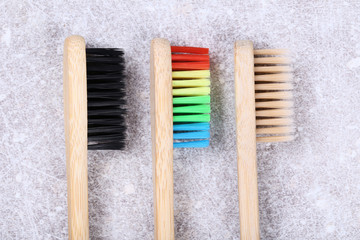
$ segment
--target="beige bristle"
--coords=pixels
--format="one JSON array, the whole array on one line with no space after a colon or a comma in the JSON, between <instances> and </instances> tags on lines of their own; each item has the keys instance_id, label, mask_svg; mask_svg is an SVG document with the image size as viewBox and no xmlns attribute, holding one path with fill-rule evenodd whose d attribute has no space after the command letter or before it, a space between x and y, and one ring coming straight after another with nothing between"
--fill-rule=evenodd
<instances>
[{"instance_id":1,"label":"beige bristle","mask_svg":"<svg viewBox=\"0 0 360 240\"><path fill-rule=\"evenodd\" d=\"M256 93L255 95L255 99L291 99L292 97L292 93L288 91L279 91L277 92L268 92Z\"/></svg>"},{"instance_id":2,"label":"beige bristle","mask_svg":"<svg viewBox=\"0 0 360 240\"><path fill-rule=\"evenodd\" d=\"M294 140L294 136L292 135L286 135L284 136L276 136L262 137L258 137L256 138L257 142L283 142L290 141Z\"/></svg>"},{"instance_id":3,"label":"beige bristle","mask_svg":"<svg viewBox=\"0 0 360 240\"><path fill-rule=\"evenodd\" d=\"M258 55L286 55L284 56L289 55L289 50L285 49L257 49L259 50L254 50L254 54L255 56Z\"/></svg>"},{"instance_id":4,"label":"beige bristle","mask_svg":"<svg viewBox=\"0 0 360 240\"><path fill-rule=\"evenodd\" d=\"M293 139L294 130L293 126L293 109L292 92L293 86L291 82L292 76L291 59L287 56L289 51L280 49L266 49L262 50L254 50L255 91L256 107L257 141L262 142L272 142L289 141Z\"/></svg>"},{"instance_id":5,"label":"beige bristle","mask_svg":"<svg viewBox=\"0 0 360 240\"><path fill-rule=\"evenodd\" d=\"M272 109L270 110L257 110L256 113L256 117L283 117L292 116L293 114L293 110L291 109Z\"/></svg>"},{"instance_id":6,"label":"beige bristle","mask_svg":"<svg viewBox=\"0 0 360 240\"><path fill-rule=\"evenodd\" d=\"M293 120L290 118L272 118L270 119L257 119L256 121L256 125L259 126L284 126L289 125L290 127L293 123Z\"/></svg>"},{"instance_id":7,"label":"beige bristle","mask_svg":"<svg viewBox=\"0 0 360 240\"><path fill-rule=\"evenodd\" d=\"M278 83L274 84L256 84L255 86L255 90L292 90L293 88L292 84L290 83Z\"/></svg>"},{"instance_id":8,"label":"beige bristle","mask_svg":"<svg viewBox=\"0 0 360 240\"><path fill-rule=\"evenodd\" d=\"M294 128L292 127L269 127L267 128L257 128L256 131L257 134L284 134L289 133L294 131Z\"/></svg>"},{"instance_id":9,"label":"beige bristle","mask_svg":"<svg viewBox=\"0 0 360 240\"><path fill-rule=\"evenodd\" d=\"M277 74L272 74L256 75L255 77L255 81L272 82L290 82L292 78L292 75L289 73L281 73Z\"/></svg>"},{"instance_id":10,"label":"beige bristle","mask_svg":"<svg viewBox=\"0 0 360 240\"><path fill-rule=\"evenodd\" d=\"M255 64L290 64L290 59L285 57L257 57L259 58L255 58L254 61Z\"/></svg>"},{"instance_id":11,"label":"beige bristle","mask_svg":"<svg viewBox=\"0 0 360 240\"><path fill-rule=\"evenodd\" d=\"M274 73L291 72L292 70L293 69L289 66L255 66L254 69L255 73Z\"/></svg>"},{"instance_id":12,"label":"beige bristle","mask_svg":"<svg viewBox=\"0 0 360 240\"><path fill-rule=\"evenodd\" d=\"M292 108L293 106L293 102L291 101L282 101L276 100L278 101L270 101L260 102L256 102L256 108Z\"/></svg>"}]
</instances>

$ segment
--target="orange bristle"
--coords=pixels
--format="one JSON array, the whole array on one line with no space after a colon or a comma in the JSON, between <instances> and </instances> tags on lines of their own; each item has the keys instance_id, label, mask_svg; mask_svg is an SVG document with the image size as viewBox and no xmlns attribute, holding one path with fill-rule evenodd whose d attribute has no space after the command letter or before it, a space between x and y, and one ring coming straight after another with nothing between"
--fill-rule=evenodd
<instances>
[{"instance_id":1,"label":"orange bristle","mask_svg":"<svg viewBox=\"0 0 360 240\"><path fill-rule=\"evenodd\" d=\"M172 61L175 62L205 62L205 61L209 62L209 55L205 55L187 54L172 54Z\"/></svg>"},{"instance_id":2,"label":"orange bristle","mask_svg":"<svg viewBox=\"0 0 360 240\"><path fill-rule=\"evenodd\" d=\"M175 46L171 46L171 52L174 53L180 53L197 54L209 54L209 49L207 48L188 47Z\"/></svg>"},{"instance_id":3,"label":"orange bristle","mask_svg":"<svg viewBox=\"0 0 360 240\"><path fill-rule=\"evenodd\" d=\"M172 65L172 69L175 70L207 70L210 68L210 64L208 60L207 62L173 62Z\"/></svg>"}]
</instances>

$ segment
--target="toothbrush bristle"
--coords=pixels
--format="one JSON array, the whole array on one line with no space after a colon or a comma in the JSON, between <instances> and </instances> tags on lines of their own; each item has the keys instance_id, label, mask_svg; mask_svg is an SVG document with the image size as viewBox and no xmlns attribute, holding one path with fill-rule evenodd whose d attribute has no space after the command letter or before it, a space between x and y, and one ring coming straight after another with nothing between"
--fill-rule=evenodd
<instances>
[{"instance_id":1,"label":"toothbrush bristle","mask_svg":"<svg viewBox=\"0 0 360 240\"><path fill-rule=\"evenodd\" d=\"M293 96L291 91L293 88L291 81L292 77L290 64L291 62L287 50L275 49L267 49L263 50L254 50L255 91L256 105L256 125L257 141L262 142L270 142L289 141L294 138L293 117Z\"/></svg>"},{"instance_id":2,"label":"toothbrush bristle","mask_svg":"<svg viewBox=\"0 0 360 240\"><path fill-rule=\"evenodd\" d=\"M206 147L209 145L210 129L210 62L207 48L181 47L177 47L171 46L172 56L172 61L173 109L173 114L174 148Z\"/></svg>"},{"instance_id":3,"label":"toothbrush bristle","mask_svg":"<svg viewBox=\"0 0 360 240\"><path fill-rule=\"evenodd\" d=\"M124 77L124 54L121 49L97 48L86 48L87 71L88 115L88 150L119 150L124 149L126 132L125 117L126 111L125 107L126 103L125 96L126 95Z\"/></svg>"}]
</instances>

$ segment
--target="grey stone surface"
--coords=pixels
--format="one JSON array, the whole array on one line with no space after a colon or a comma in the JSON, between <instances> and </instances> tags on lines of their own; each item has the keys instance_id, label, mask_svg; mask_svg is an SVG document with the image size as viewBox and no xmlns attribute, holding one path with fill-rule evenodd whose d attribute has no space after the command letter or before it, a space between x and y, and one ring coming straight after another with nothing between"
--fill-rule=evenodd
<instances>
[{"instance_id":1,"label":"grey stone surface","mask_svg":"<svg viewBox=\"0 0 360 240\"><path fill-rule=\"evenodd\" d=\"M174 154L175 210L176 239L239 239L235 137L233 64L233 42L238 39L252 39L257 48L288 48L293 52L294 66L296 141L283 144L258 144L259 189L261 233L262 239L360 239L360 120L359 116L360 100L360 2L355 0L339 1L225 1L36 1L0 0L0 239L67 239L67 214L62 82L62 55L64 38L72 34L79 34L85 37L88 45L96 47L122 47L126 51L129 112L128 148L122 152L111 151L89 152L89 186L90 230L92 239L153 239L152 172L149 104L149 50L151 38L167 37L172 44L209 47L211 52L212 92L212 131L210 148L197 150L176 150Z\"/></svg>"}]
</instances>

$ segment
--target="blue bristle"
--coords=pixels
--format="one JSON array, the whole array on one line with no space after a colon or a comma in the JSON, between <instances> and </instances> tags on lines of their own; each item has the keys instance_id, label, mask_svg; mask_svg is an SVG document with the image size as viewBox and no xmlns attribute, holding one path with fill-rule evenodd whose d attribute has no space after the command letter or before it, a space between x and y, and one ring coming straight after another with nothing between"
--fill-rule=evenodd
<instances>
[{"instance_id":1,"label":"blue bristle","mask_svg":"<svg viewBox=\"0 0 360 240\"><path fill-rule=\"evenodd\" d=\"M174 142L173 147L176 148L199 148L208 147L209 145L209 140L201 140L199 141L180 142Z\"/></svg>"},{"instance_id":2,"label":"blue bristle","mask_svg":"<svg viewBox=\"0 0 360 240\"><path fill-rule=\"evenodd\" d=\"M210 128L210 123L192 123L190 124L184 124L174 125L173 128L174 131L200 131L209 130Z\"/></svg>"},{"instance_id":3,"label":"blue bristle","mask_svg":"<svg viewBox=\"0 0 360 240\"><path fill-rule=\"evenodd\" d=\"M205 139L210 137L210 132L208 131L197 131L195 132L190 132L174 133L173 135L173 139Z\"/></svg>"}]
</instances>

